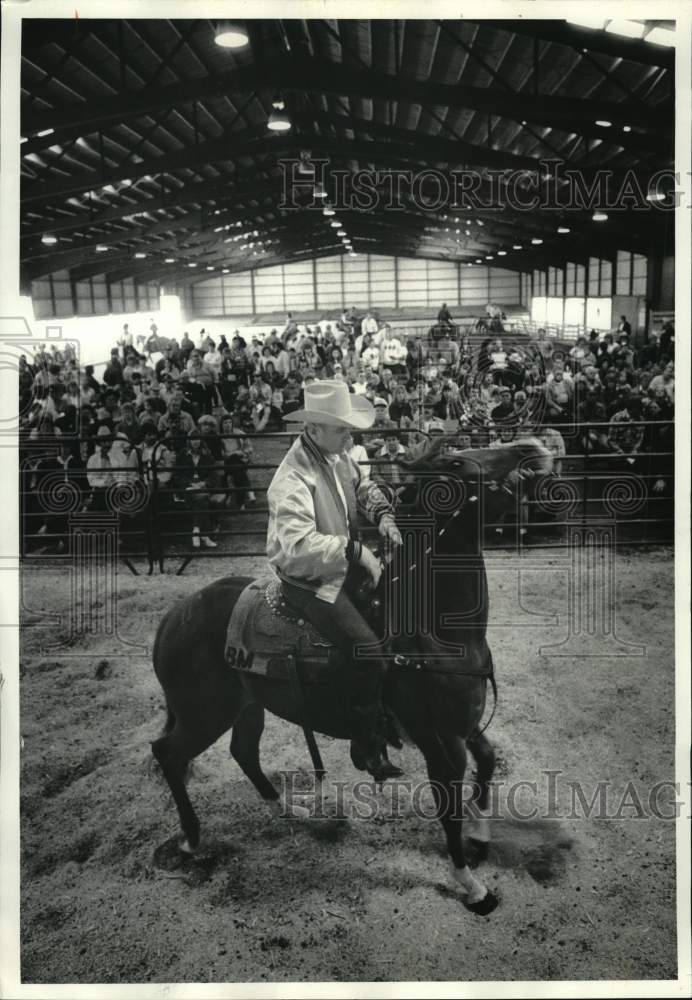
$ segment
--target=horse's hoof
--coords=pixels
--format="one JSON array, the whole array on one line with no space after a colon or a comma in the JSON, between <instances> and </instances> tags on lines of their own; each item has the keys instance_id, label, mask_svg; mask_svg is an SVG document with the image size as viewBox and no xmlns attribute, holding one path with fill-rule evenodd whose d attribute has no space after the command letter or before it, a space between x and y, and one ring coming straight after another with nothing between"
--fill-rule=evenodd
<instances>
[{"instance_id":1,"label":"horse's hoof","mask_svg":"<svg viewBox=\"0 0 692 1000\"><path fill-rule=\"evenodd\" d=\"M477 902L473 903L464 902L464 906L476 915L486 916L495 910L499 903L498 898L489 890L485 897Z\"/></svg>"}]
</instances>

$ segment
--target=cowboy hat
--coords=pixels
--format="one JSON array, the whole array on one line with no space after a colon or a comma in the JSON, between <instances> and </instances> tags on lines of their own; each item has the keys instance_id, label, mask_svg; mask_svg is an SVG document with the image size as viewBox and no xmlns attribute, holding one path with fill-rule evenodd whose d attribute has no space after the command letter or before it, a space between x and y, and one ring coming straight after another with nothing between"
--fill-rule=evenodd
<instances>
[{"instance_id":1,"label":"cowboy hat","mask_svg":"<svg viewBox=\"0 0 692 1000\"><path fill-rule=\"evenodd\" d=\"M350 393L345 383L328 380L324 380L306 385L304 391L305 408L284 415L285 421L302 421L335 426L346 426L358 429L368 429L372 424L375 416L373 407L367 399Z\"/></svg>"}]
</instances>

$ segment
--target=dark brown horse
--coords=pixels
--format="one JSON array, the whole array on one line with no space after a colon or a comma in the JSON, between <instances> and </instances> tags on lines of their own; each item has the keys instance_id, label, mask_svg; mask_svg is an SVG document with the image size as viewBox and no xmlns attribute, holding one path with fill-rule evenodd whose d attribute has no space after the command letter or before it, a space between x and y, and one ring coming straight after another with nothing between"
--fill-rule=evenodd
<instances>
[{"instance_id":1,"label":"dark brown horse","mask_svg":"<svg viewBox=\"0 0 692 1000\"><path fill-rule=\"evenodd\" d=\"M405 541L385 579L382 605L392 626L389 638L391 659L383 696L387 707L424 756L439 818L445 831L454 879L466 907L482 915L493 911L498 900L469 869L461 828L464 813L481 856L489 841L488 794L494 767L494 752L479 728L485 706L487 681L492 671L492 657L486 641L488 590L481 546L483 522L491 504L511 502L509 483L516 483L519 476L549 473L552 457L534 438L507 447L448 454L439 441L408 468L417 488L411 516L398 518ZM198 591L169 611L159 627L154 648L154 669L165 693L168 715L164 734L151 745L176 802L184 835L182 850L193 852L199 843L200 827L184 783L188 763L231 729L230 753L264 799L276 802L280 795L261 769L259 753L265 709L296 725L302 720L290 684L283 680L230 669L224 655L228 620L248 578L228 577ZM350 736L344 708L345 675L338 665L304 687L304 708L314 731L345 739ZM477 775L471 805L462 802L462 786L469 749L477 764Z\"/></svg>"}]
</instances>

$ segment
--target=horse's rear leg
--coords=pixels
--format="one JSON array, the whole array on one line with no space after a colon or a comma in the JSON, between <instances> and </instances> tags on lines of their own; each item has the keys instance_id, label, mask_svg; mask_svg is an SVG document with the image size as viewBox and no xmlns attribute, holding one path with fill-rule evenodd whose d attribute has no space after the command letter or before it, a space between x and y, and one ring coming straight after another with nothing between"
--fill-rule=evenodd
<instances>
[{"instance_id":1,"label":"horse's rear leg","mask_svg":"<svg viewBox=\"0 0 692 1000\"><path fill-rule=\"evenodd\" d=\"M264 707L257 702L250 702L243 709L233 726L230 748L231 754L262 797L266 800L276 801L279 797L279 793L262 771L260 760L260 742L264 727Z\"/></svg>"},{"instance_id":2,"label":"horse's rear leg","mask_svg":"<svg viewBox=\"0 0 692 1000\"><path fill-rule=\"evenodd\" d=\"M201 728L195 733L191 727L187 727L169 710L165 733L161 737L152 743L152 752L161 767L170 789L177 808L184 837L180 848L187 853L193 853L200 843L200 825L185 786L185 778L190 762L215 742L231 725L231 718L220 723L213 729L205 730Z\"/></svg>"},{"instance_id":3,"label":"horse's rear leg","mask_svg":"<svg viewBox=\"0 0 692 1000\"><path fill-rule=\"evenodd\" d=\"M472 794L467 822L468 839L473 843L478 860L486 860L490 840L489 803L489 790L495 767L495 754L492 746L483 734L478 733L466 740L467 747L475 759L477 767L477 781Z\"/></svg>"},{"instance_id":4,"label":"horse's rear leg","mask_svg":"<svg viewBox=\"0 0 692 1000\"><path fill-rule=\"evenodd\" d=\"M192 757L183 752L175 730L164 735L152 743L152 752L161 767L172 794L179 816L185 839L180 847L188 853L192 853L199 843L200 825L185 786L185 775Z\"/></svg>"}]
</instances>

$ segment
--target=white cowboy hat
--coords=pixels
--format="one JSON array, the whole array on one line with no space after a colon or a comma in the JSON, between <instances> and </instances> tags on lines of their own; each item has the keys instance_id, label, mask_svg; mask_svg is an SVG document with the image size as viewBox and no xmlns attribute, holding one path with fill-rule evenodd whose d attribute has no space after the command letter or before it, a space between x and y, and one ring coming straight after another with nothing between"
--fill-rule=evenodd
<instances>
[{"instance_id":1,"label":"white cowboy hat","mask_svg":"<svg viewBox=\"0 0 692 1000\"><path fill-rule=\"evenodd\" d=\"M367 429L372 425L375 415L372 405L365 397L350 393L346 384L342 382L323 380L306 385L304 392L305 405L303 409L294 411L284 416L285 421L304 421L339 426L346 426L358 429Z\"/></svg>"}]
</instances>

